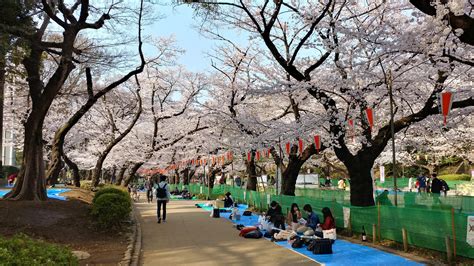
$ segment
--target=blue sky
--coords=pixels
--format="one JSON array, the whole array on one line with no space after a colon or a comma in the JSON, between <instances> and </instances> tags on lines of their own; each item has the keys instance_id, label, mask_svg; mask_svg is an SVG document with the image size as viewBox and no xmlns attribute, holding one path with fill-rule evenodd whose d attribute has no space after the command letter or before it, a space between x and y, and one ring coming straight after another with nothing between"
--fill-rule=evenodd
<instances>
[{"instance_id":1,"label":"blue sky","mask_svg":"<svg viewBox=\"0 0 474 266\"><path fill-rule=\"evenodd\" d=\"M145 26L145 33L156 37L174 35L178 46L186 51L178 60L179 63L185 65L188 70L195 71L204 71L210 69L210 60L205 53L212 53L212 48L216 46L219 42L214 40L209 39L201 35L198 30L199 18L193 18L193 9L187 5L174 6L168 5L158 5L155 10L165 17L150 25ZM238 43L247 41L241 37L236 30L230 30L220 29L220 33L224 35L228 38ZM150 47L144 48L148 54L150 51Z\"/></svg>"}]
</instances>

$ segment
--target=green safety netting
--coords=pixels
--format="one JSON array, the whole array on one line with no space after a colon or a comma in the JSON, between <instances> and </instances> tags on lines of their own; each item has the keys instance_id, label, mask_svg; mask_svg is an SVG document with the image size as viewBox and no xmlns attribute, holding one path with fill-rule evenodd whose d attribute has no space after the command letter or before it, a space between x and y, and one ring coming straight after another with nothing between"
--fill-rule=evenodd
<instances>
[{"instance_id":1,"label":"green safety netting","mask_svg":"<svg viewBox=\"0 0 474 266\"><path fill-rule=\"evenodd\" d=\"M267 210L271 201L279 202L284 212L288 211L292 203L297 203L301 210L305 204L310 204L315 212L322 218L322 207L329 207L335 218L337 228L344 228L344 209L347 208L350 212L350 225L353 232L362 233L364 227L368 235L373 236L373 225L376 225L376 232L380 239L387 239L402 242L402 227L407 231L407 238L410 245L436 250L446 252L445 239L447 235L451 240L451 249L456 245L456 254L474 259L474 249L466 242L467 222L468 215L474 215L474 197L462 196L450 196L446 197L406 192L397 195L398 208L394 206L394 194L385 195L385 200L377 200L378 204L372 207L358 207L350 205L350 193L346 191L331 190L308 188L298 188L294 191L296 196L275 195L274 189L268 187L263 191L252 191L238 187L226 185L215 185L213 189L208 192L208 187L197 184L190 184L186 186L192 194L209 194L212 199L227 192L231 193L233 198L239 202L247 204L261 210ZM176 186L181 190L184 186L179 184L170 186L173 190Z\"/></svg>"}]
</instances>

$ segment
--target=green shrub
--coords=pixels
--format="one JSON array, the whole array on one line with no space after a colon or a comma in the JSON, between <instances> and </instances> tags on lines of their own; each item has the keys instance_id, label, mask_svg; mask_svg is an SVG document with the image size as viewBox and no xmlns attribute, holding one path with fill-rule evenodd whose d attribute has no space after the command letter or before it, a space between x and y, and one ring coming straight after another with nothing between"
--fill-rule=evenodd
<instances>
[{"instance_id":1,"label":"green shrub","mask_svg":"<svg viewBox=\"0 0 474 266\"><path fill-rule=\"evenodd\" d=\"M126 195L115 193L103 193L96 198L93 204L92 209L92 215L96 217L97 220L100 227L105 228L116 227L120 226L121 222L129 218L131 210L131 201L128 195Z\"/></svg>"},{"instance_id":2,"label":"green shrub","mask_svg":"<svg viewBox=\"0 0 474 266\"><path fill-rule=\"evenodd\" d=\"M207 200L207 194L200 194L196 195L196 198L200 200Z\"/></svg>"},{"instance_id":3,"label":"green shrub","mask_svg":"<svg viewBox=\"0 0 474 266\"><path fill-rule=\"evenodd\" d=\"M84 180L80 181L80 188L87 190L91 190L92 186L92 181L88 180Z\"/></svg>"},{"instance_id":4,"label":"green shrub","mask_svg":"<svg viewBox=\"0 0 474 266\"><path fill-rule=\"evenodd\" d=\"M467 174L448 174L446 175L440 175L439 178L444 180L447 181L452 181L456 180L469 181L471 180L471 176Z\"/></svg>"},{"instance_id":5,"label":"green shrub","mask_svg":"<svg viewBox=\"0 0 474 266\"><path fill-rule=\"evenodd\" d=\"M80 183L80 188L87 190L91 190L93 189L92 185L92 181L90 180L81 180ZM104 187L104 184L100 184L99 183L98 188L100 188Z\"/></svg>"},{"instance_id":6,"label":"green shrub","mask_svg":"<svg viewBox=\"0 0 474 266\"><path fill-rule=\"evenodd\" d=\"M127 198L129 198L129 196L128 192L117 187L115 187L109 186L111 187L106 187L101 189L95 193L93 201L93 204L101 195L106 194L118 194L123 196Z\"/></svg>"},{"instance_id":7,"label":"green shrub","mask_svg":"<svg viewBox=\"0 0 474 266\"><path fill-rule=\"evenodd\" d=\"M5 265L78 265L78 260L68 248L54 244L47 243L39 240L35 240L23 234L19 234L9 239L0 238L0 264Z\"/></svg>"}]
</instances>

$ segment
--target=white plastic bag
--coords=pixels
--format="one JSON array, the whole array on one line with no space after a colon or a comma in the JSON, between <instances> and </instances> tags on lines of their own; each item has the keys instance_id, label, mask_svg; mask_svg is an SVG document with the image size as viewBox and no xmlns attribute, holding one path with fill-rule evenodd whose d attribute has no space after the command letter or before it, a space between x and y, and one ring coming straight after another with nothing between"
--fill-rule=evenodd
<instances>
[{"instance_id":1,"label":"white plastic bag","mask_svg":"<svg viewBox=\"0 0 474 266\"><path fill-rule=\"evenodd\" d=\"M265 216L261 215L258 219L258 223L257 225L261 230L270 231L271 231L274 226L272 222L267 221Z\"/></svg>"},{"instance_id":2,"label":"white plastic bag","mask_svg":"<svg viewBox=\"0 0 474 266\"><path fill-rule=\"evenodd\" d=\"M335 228L333 229L327 230L323 230L323 238L335 240L337 239L336 229Z\"/></svg>"}]
</instances>

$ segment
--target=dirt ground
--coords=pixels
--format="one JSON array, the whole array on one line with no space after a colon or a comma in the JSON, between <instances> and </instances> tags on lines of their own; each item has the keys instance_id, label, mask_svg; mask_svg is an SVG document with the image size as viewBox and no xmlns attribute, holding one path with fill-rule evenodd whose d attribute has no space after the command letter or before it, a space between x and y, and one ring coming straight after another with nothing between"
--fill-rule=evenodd
<instances>
[{"instance_id":1,"label":"dirt ground","mask_svg":"<svg viewBox=\"0 0 474 266\"><path fill-rule=\"evenodd\" d=\"M115 265L122 260L124 254L128 244L127 232L129 229L125 228L123 232L106 232L98 230L89 214L90 210L90 206L87 202L91 202L92 196L91 192L81 190L77 190L62 194L68 197L68 201L50 200L43 202L20 202L0 200L0 234L7 237L21 232L38 239L69 246L73 250L87 251L92 257L80 261L81 265L106 264L111 264Z\"/></svg>"}]
</instances>

